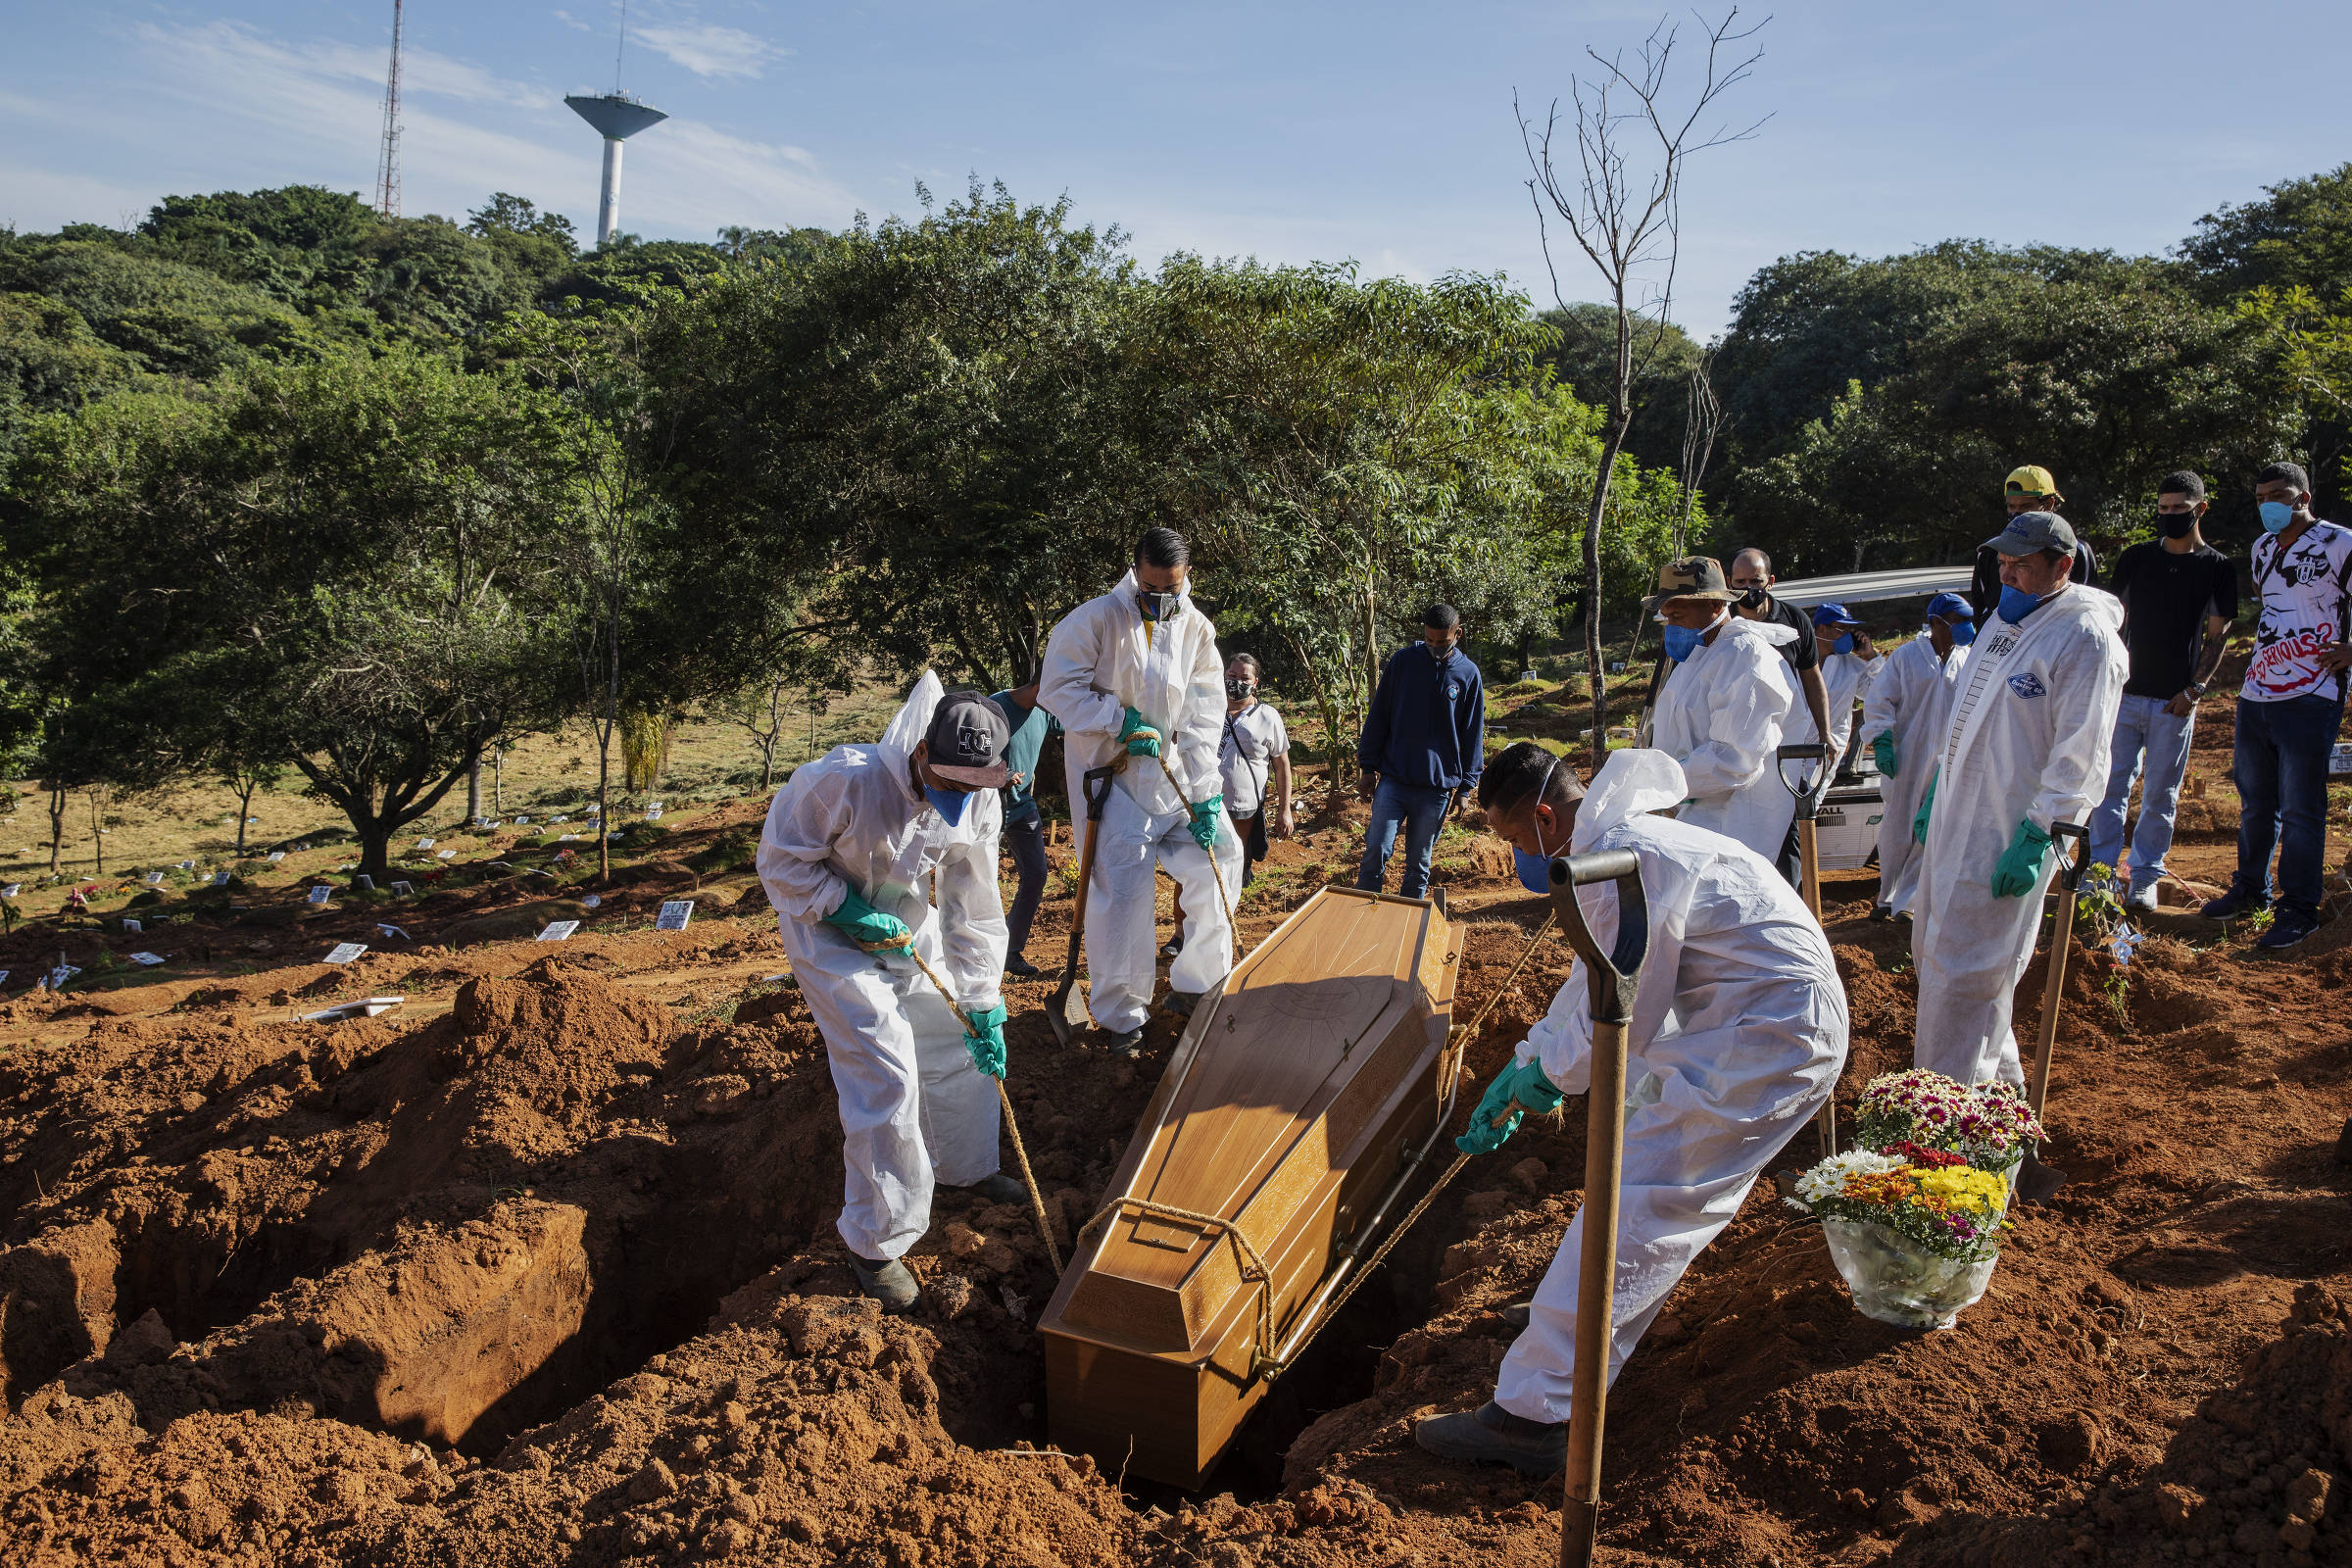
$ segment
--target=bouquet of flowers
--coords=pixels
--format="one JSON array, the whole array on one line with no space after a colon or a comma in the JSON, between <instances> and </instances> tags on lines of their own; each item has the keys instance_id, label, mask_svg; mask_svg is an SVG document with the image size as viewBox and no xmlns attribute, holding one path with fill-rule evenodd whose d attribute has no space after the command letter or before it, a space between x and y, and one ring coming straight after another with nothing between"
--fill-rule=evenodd
<instances>
[{"instance_id":1,"label":"bouquet of flowers","mask_svg":"<svg viewBox=\"0 0 2352 1568\"><path fill-rule=\"evenodd\" d=\"M2009 1193L2002 1176L1974 1167L1959 1155L1900 1142L1882 1152L1862 1150L1828 1157L1798 1178L1791 1205L1816 1216L1883 1226L1937 1257L1959 1262L1978 1262L1997 1256Z\"/></svg>"},{"instance_id":2,"label":"bouquet of flowers","mask_svg":"<svg viewBox=\"0 0 2352 1568\"><path fill-rule=\"evenodd\" d=\"M1969 1088L1933 1071L1915 1069L1881 1075L1867 1083L1857 1104L1858 1140L1864 1150L1884 1152L1902 1146L1956 1155L1974 1169L2006 1174L2022 1162L2027 1148L2041 1141L2043 1129L2016 1087L1997 1081Z\"/></svg>"}]
</instances>

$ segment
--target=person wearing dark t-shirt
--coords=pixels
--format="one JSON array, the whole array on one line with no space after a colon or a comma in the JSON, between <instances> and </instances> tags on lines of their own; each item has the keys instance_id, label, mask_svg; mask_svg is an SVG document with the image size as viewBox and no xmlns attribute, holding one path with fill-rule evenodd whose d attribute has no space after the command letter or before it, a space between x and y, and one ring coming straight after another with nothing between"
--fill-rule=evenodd
<instances>
[{"instance_id":1,"label":"person wearing dark t-shirt","mask_svg":"<svg viewBox=\"0 0 2352 1568\"><path fill-rule=\"evenodd\" d=\"M1797 678L1800 699L1814 719L1814 735L1830 734L1827 688L1821 673L1818 642L1809 612L1775 599L1768 590L1777 579L1769 557L1761 550L1750 546L1733 559L1728 585L1739 595L1734 608L1743 617L1786 625L1797 632L1796 640L1780 648ZM1802 880L1797 822L1792 818L1777 860L1778 867L1793 887ZM1822 787L1826 789L1831 767L1823 765L1817 774Z\"/></svg>"},{"instance_id":2,"label":"person wearing dark t-shirt","mask_svg":"<svg viewBox=\"0 0 2352 1568\"><path fill-rule=\"evenodd\" d=\"M2125 848L2125 822L2134 779L2141 783L2140 810L2130 846L2127 907L2142 912L2154 910L2194 728L2196 709L2222 656L2237 603L2236 564L2203 541L2200 525L2208 501L2200 475L2183 469L2167 476L2158 487L2157 519L2164 538L2124 550L2114 568L2112 588L2125 605L2129 672L2113 736L2106 797L2088 819L2090 862L2115 868Z\"/></svg>"},{"instance_id":3,"label":"person wearing dark t-shirt","mask_svg":"<svg viewBox=\"0 0 2352 1568\"><path fill-rule=\"evenodd\" d=\"M2064 502L2048 469L2029 465L2011 471L2004 483L2004 507L2011 517L2030 511L2059 512ZM1970 596L1978 628L1982 631L1997 607L2001 589L1999 562L1990 545L1984 545L1977 553ZM2097 558L2088 543L2078 537L2070 582L2096 587Z\"/></svg>"}]
</instances>

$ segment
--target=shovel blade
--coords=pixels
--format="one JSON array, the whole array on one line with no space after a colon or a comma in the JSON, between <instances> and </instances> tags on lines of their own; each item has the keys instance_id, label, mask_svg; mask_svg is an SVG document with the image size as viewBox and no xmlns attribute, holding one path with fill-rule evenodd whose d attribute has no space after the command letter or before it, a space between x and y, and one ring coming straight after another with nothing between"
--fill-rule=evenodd
<instances>
[{"instance_id":1,"label":"shovel blade","mask_svg":"<svg viewBox=\"0 0 2352 1568\"><path fill-rule=\"evenodd\" d=\"M2069 1180L2065 1173L2043 1162L2036 1152L2030 1149L2021 1166L2017 1183L2017 1194L2021 1200L2037 1204L2045 1202Z\"/></svg>"}]
</instances>

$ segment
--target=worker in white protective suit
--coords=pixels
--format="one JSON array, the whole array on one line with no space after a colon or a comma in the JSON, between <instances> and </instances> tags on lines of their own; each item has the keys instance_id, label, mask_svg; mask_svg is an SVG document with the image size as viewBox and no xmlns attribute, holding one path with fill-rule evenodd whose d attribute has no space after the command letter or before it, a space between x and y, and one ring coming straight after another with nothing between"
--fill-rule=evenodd
<instances>
[{"instance_id":1,"label":"worker in white protective suit","mask_svg":"<svg viewBox=\"0 0 2352 1568\"><path fill-rule=\"evenodd\" d=\"M1870 916L1875 919L1911 920L1917 894L1921 858L1912 826L1950 713L1952 697L1977 633L1971 605L1958 593L1940 592L1928 603L1925 630L1890 653L1866 694L1859 735L1872 752L1881 779L1882 813L1878 843L1880 888Z\"/></svg>"},{"instance_id":2,"label":"worker in white protective suit","mask_svg":"<svg viewBox=\"0 0 2352 1568\"><path fill-rule=\"evenodd\" d=\"M1069 800L1084 801L1083 773L1126 757L1107 798L1087 897L1084 933L1092 1017L1110 1034L1113 1053L1130 1056L1139 1050L1155 984L1155 866L1165 866L1181 887L1181 948L1170 968L1168 1008L1183 1016L1231 970L1234 939L1226 905L1241 890L1242 847L1226 821L1219 760L1227 699L1214 626L1191 602L1188 547L1173 530L1153 527L1141 535L1132 568L1111 592L1078 607L1054 627L1046 651L1038 702L1063 725Z\"/></svg>"},{"instance_id":3,"label":"worker in white protective suit","mask_svg":"<svg viewBox=\"0 0 2352 1568\"><path fill-rule=\"evenodd\" d=\"M997 877L1007 725L1000 709L976 692L944 693L938 675L926 671L877 743L843 745L796 770L772 803L756 859L795 978L825 1042L843 1128L847 1194L838 1225L862 1290L896 1312L913 1305L918 1287L900 1258L929 1228L934 1184L972 1190L992 1202L1020 1201L1025 1190L999 1171L999 1080L1005 1070L1001 976L1009 939ZM956 995L953 1009L909 954L918 955Z\"/></svg>"},{"instance_id":4,"label":"worker in white protective suit","mask_svg":"<svg viewBox=\"0 0 2352 1568\"><path fill-rule=\"evenodd\" d=\"M1796 635L1786 625L1738 617L1729 612L1734 596L1716 560L1695 556L1671 562L1660 571L1659 592L1646 603L1661 622L1669 670L1657 693L1644 743L1668 754L1681 767L1689 791L1679 820L1723 834L1771 859L1776 856L1792 820L1796 802L1782 776L1777 756L1796 692L1780 646ZM1827 789L1827 770L1816 770L1819 788Z\"/></svg>"},{"instance_id":5,"label":"worker in white protective suit","mask_svg":"<svg viewBox=\"0 0 2352 1568\"><path fill-rule=\"evenodd\" d=\"M1840 604L1825 602L1812 611L1830 728L1826 765L1835 774L1851 768L1846 754L1856 709L1886 664L1859 620ZM1800 702L1793 707L1785 727L1785 744L1810 744L1818 735L1809 708Z\"/></svg>"},{"instance_id":6,"label":"worker in white protective suit","mask_svg":"<svg viewBox=\"0 0 2352 1568\"><path fill-rule=\"evenodd\" d=\"M1550 856L1627 849L1637 852L1647 907L1648 944L1626 1035L1628 1092L1608 1380L1612 1383L1685 1271L1737 1213L1759 1174L1831 1095L1847 1054L1848 1018L1843 989L1824 931L1771 861L1720 834L1663 817L1689 791L1682 769L1662 752L1633 748L1612 755L1584 795L1569 769L1528 742L1508 748L1487 767L1480 794L1490 823L1510 842L1531 886ZM1478 1410L1425 1420L1415 1430L1421 1446L1446 1457L1506 1462L1534 1475L1562 1468L1570 1408L1583 1214L1571 1223L1530 1307L1527 1325L1501 1362L1494 1397ZM1578 961L1546 1013L1488 1089L1457 1148L1491 1153L1518 1127L1521 1111L1492 1125L1511 1103L1542 1111L1590 1087L1592 1031L1586 974ZM1589 925L1604 952L1614 944L1618 903L1610 883L1578 890Z\"/></svg>"},{"instance_id":7,"label":"worker in white protective suit","mask_svg":"<svg viewBox=\"0 0 2352 1568\"><path fill-rule=\"evenodd\" d=\"M2103 795L2112 734L2128 670L2121 603L2107 593L2068 581L2077 545L2070 525L2052 513L2018 514L1995 541L2002 586L1998 604L1971 650L1914 829L1924 844L1913 947L1919 981L1914 1064L1966 1084L2025 1081L2011 1021L2013 990L2032 959L2046 884L2053 873L2052 823L2081 823Z\"/></svg>"}]
</instances>

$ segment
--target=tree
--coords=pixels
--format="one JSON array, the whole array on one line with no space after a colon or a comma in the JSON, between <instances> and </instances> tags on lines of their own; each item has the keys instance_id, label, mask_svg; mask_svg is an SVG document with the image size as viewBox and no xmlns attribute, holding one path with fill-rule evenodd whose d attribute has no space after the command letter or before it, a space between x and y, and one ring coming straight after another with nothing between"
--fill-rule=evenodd
<instances>
[{"instance_id":1,"label":"tree","mask_svg":"<svg viewBox=\"0 0 2352 1568\"><path fill-rule=\"evenodd\" d=\"M471 375L436 358L398 353L379 359L255 371L217 402L121 397L37 428L19 479L36 526L31 559L47 594L34 638L85 752L110 759L109 777L134 784L145 774L198 767L232 742L251 755L282 757L347 816L362 844L361 869L384 877L390 836L434 808L491 737L548 726L560 716L566 602L552 562L553 545L579 525L568 427L549 397L503 375Z\"/></svg>"},{"instance_id":2,"label":"tree","mask_svg":"<svg viewBox=\"0 0 2352 1568\"><path fill-rule=\"evenodd\" d=\"M1597 74L1572 78L1570 93L1576 169L1563 174L1552 154L1562 124L1556 98L1540 129L1523 112L1517 115L1532 174L1528 182L1556 302L1564 310L1545 211L1558 218L1602 280L1615 326L1603 444L1585 519L1585 640L1592 710L1591 760L1595 771L1605 759L1607 697L1602 656L1602 536L1618 454L1626 445L1636 414L1635 388L1664 347L1679 250L1682 177L1689 157L1753 135L1761 121L1742 130L1699 128L1721 96L1748 76L1761 49L1740 55L1761 26L1736 29L1737 7L1706 30L1702 76L1687 107L1669 106L1669 82L1678 30L1662 23L1644 41L1635 62L1587 49ZM1637 172L1629 140L1646 147L1647 172ZM1658 327L1637 330L1636 318L1652 311Z\"/></svg>"},{"instance_id":3,"label":"tree","mask_svg":"<svg viewBox=\"0 0 2352 1568\"><path fill-rule=\"evenodd\" d=\"M712 704L705 718L715 717L745 730L758 748L760 759L760 789L764 792L774 787L776 754L788 714L783 701L788 682L783 675L773 675Z\"/></svg>"}]
</instances>

